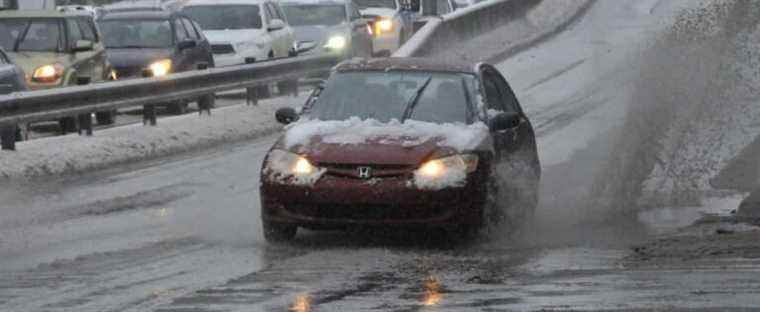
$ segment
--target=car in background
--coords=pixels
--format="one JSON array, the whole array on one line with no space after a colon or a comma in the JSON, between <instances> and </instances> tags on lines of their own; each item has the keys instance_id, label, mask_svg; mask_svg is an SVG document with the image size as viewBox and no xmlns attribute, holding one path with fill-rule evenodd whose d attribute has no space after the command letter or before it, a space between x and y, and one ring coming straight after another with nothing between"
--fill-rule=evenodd
<instances>
[{"instance_id":1,"label":"car in background","mask_svg":"<svg viewBox=\"0 0 760 312\"><path fill-rule=\"evenodd\" d=\"M56 7L56 10L63 12L82 12L90 14L96 19L100 16L102 12L102 8L86 5L62 5Z\"/></svg>"},{"instance_id":2,"label":"car in background","mask_svg":"<svg viewBox=\"0 0 760 312\"><path fill-rule=\"evenodd\" d=\"M437 0L437 12L428 12L420 0L414 0L406 2L402 6L402 2L398 0L352 0L358 6L363 17L370 19L373 30L374 38L373 44L374 50L374 54L380 56L386 56L390 55L400 48L425 22L427 18L425 15L443 15L454 11L456 7L453 0Z\"/></svg>"},{"instance_id":3,"label":"car in background","mask_svg":"<svg viewBox=\"0 0 760 312\"><path fill-rule=\"evenodd\" d=\"M261 169L260 188L261 214L265 239L276 242L293 239L299 227L311 229L340 229L352 227L409 227L419 229L442 228L473 233L489 221L506 221L511 229L517 230L531 219L538 200L538 188L541 171L533 128L508 83L492 65L417 58L385 58L365 60L350 60L336 66L324 87L315 91L305 104L300 115L292 108L282 108L276 114L277 120L288 125L284 134L268 152Z\"/></svg>"},{"instance_id":4,"label":"car in background","mask_svg":"<svg viewBox=\"0 0 760 312\"><path fill-rule=\"evenodd\" d=\"M181 14L167 11L130 11L126 12L106 13L98 22L103 33L106 48L108 52L108 57L114 69L114 75L118 80L146 77L159 77L175 73L211 68L215 65L209 42L203 34L200 27L188 17ZM166 104L170 113L181 114L187 111L188 100ZM214 107L215 98L213 93L199 98L199 107Z\"/></svg>"},{"instance_id":5,"label":"car in background","mask_svg":"<svg viewBox=\"0 0 760 312\"><path fill-rule=\"evenodd\" d=\"M20 10L22 11L0 11L0 45L13 60L25 73L26 84L30 90L39 90L103 82L110 79L111 66L107 59L106 53L100 34L91 14L79 12L71 12ZM67 117L59 120L63 133L77 131L78 125L76 117ZM97 123L108 124L113 122L115 112L96 112Z\"/></svg>"},{"instance_id":6,"label":"car in background","mask_svg":"<svg viewBox=\"0 0 760 312\"><path fill-rule=\"evenodd\" d=\"M121 1L106 5L102 7L103 13L117 13L122 12L145 11L164 11L169 9L161 1L151 0L129 0L125 1Z\"/></svg>"},{"instance_id":7,"label":"car in background","mask_svg":"<svg viewBox=\"0 0 760 312\"><path fill-rule=\"evenodd\" d=\"M277 2L268 0L191 0L184 3L180 11L194 20L200 25L206 37L210 40L215 62L218 67L247 64L274 58L281 58L295 55L295 38L285 16Z\"/></svg>"},{"instance_id":8,"label":"car in background","mask_svg":"<svg viewBox=\"0 0 760 312\"><path fill-rule=\"evenodd\" d=\"M349 0L331 0L323 1L301 0L287 0L280 3L297 40L296 46L299 53L318 51L338 54L348 58L356 56L365 57L370 57L373 52L372 39L372 31L369 27L368 20L364 19L356 6Z\"/></svg>"},{"instance_id":9,"label":"car in background","mask_svg":"<svg viewBox=\"0 0 760 312\"><path fill-rule=\"evenodd\" d=\"M15 64L12 61L2 49L0 49L0 94L4 95L16 92L27 90L24 74L23 70ZM16 125L12 126L0 126L0 142L4 149L15 149L13 143L25 139L25 131L22 131L23 126Z\"/></svg>"}]
</instances>

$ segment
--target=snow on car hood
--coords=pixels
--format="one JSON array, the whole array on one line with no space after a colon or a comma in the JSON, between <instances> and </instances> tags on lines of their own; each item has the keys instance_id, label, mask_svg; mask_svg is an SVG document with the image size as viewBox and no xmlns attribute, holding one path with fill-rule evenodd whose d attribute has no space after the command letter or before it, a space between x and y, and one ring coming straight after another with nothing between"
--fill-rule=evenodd
<instances>
[{"instance_id":1,"label":"snow on car hood","mask_svg":"<svg viewBox=\"0 0 760 312\"><path fill-rule=\"evenodd\" d=\"M381 16L386 17L393 17L395 16L397 12L395 9L385 8L367 8L360 11L361 15Z\"/></svg>"},{"instance_id":2,"label":"snow on car hood","mask_svg":"<svg viewBox=\"0 0 760 312\"><path fill-rule=\"evenodd\" d=\"M364 120L354 117L344 121L303 120L289 126L282 141L284 148L309 157L316 162L398 164L418 164L425 159L437 153L455 153L473 150L486 139L489 133L487 126L479 122L471 125L459 124L440 124L409 120L403 123L396 120L385 123L375 120Z\"/></svg>"},{"instance_id":3,"label":"snow on car hood","mask_svg":"<svg viewBox=\"0 0 760 312\"><path fill-rule=\"evenodd\" d=\"M212 44L225 43L230 43L247 42L251 41L259 43L265 41L266 30L260 29L242 29L236 30L205 30L204 34Z\"/></svg>"}]
</instances>

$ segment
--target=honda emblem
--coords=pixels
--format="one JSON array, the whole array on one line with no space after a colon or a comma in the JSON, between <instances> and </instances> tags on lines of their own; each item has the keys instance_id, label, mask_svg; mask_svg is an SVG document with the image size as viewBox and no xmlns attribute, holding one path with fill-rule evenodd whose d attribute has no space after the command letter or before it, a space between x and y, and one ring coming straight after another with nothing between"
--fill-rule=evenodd
<instances>
[{"instance_id":1,"label":"honda emblem","mask_svg":"<svg viewBox=\"0 0 760 312\"><path fill-rule=\"evenodd\" d=\"M365 179L369 179L371 176L371 168L369 167L358 167L359 178Z\"/></svg>"}]
</instances>

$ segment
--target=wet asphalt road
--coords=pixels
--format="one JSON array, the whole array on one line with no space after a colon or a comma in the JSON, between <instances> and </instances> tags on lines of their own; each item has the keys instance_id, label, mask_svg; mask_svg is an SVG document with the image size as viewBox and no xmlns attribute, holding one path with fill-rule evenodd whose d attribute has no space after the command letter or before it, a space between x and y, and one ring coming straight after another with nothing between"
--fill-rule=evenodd
<instances>
[{"instance_id":1,"label":"wet asphalt road","mask_svg":"<svg viewBox=\"0 0 760 312\"><path fill-rule=\"evenodd\" d=\"M541 202L536 226L522 237L510 239L493 228L474 240L451 239L443 233L355 232L301 232L294 244L269 245L262 238L258 216L258 172L265 153L276 137L74 177L3 186L0 223L0 311L469 311L643 309L669 310L684 309L740 310L760 306L760 264L745 259L667 267L628 266L622 261L633 245L676 227L656 217L612 217L587 206L583 195L589 192L610 136L624 115L630 98L624 91L638 59L631 55L660 30L680 5L694 5L692 1L598 1L582 20L561 34L498 65L511 81L537 130L544 171Z\"/></svg>"}]
</instances>

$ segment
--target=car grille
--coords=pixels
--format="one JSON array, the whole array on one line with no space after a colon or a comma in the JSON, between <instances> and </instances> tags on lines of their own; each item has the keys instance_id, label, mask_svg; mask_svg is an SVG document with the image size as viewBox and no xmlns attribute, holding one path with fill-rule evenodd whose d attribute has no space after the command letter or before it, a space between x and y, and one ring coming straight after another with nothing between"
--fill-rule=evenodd
<instances>
[{"instance_id":1,"label":"car grille","mask_svg":"<svg viewBox=\"0 0 760 312\"><path fill-rule=\"evenodd\" d=\"M413 171L414 167L409 165L397 165L393 164L389 165L365 165L349 164L327 163L319 163L318 166L327 170L326 174L330 175L360 179L397 177L407 175ZM361 176L360 172L360 168L369 168L369 177Z\"/></svg>"},{"instance_id":2,"label":"car grille","mask_svg":"<svg viewBox=\"0 0 760 312\"><path fill-rule=\"evenodd\" d=\"M400 219L407 220L431 218L445 214L445 213L452 208L444 206L420 207L413 207L390 205L358 205L336 204L297 204L286 206L286 209L292 213L304 216L321 219L339 219L362 220L372 221L373 220L381 220Z\"/></svg>"},{"instance_id":3,"label":"car grille","mask_svg":"<svg viewBox=\"0 0 760 312\"><path fill-rule=\"evenodd\" d=\"M235 53L235 51L232 45L230 44L215 44L211 45L212 54L230 54Z\"/></svg>"}]
</instances>

